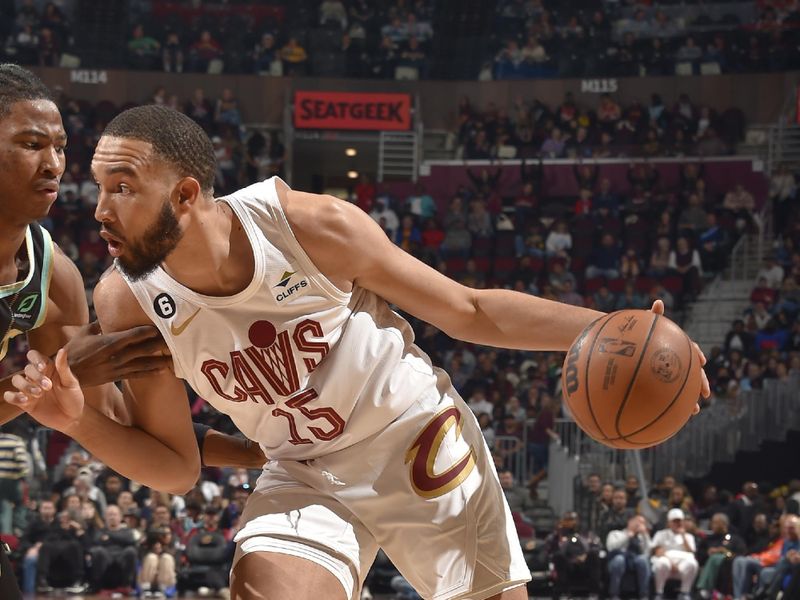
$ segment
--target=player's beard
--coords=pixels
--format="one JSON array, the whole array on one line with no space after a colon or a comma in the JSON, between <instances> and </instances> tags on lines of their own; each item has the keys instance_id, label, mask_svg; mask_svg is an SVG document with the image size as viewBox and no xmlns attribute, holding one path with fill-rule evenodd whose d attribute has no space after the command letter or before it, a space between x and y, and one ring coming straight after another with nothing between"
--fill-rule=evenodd
<instances>
[{"instance_id":1,"label":"player's beard","mask_svg":"<svg viewBox=\"0 0 800 600\"><path fill-rule=\"evenodd\" d=\"M150 275L169 255L175 248L182 237L183 233L170 202L165 200L155 221L145 231L139 240L128 240L125 254L116 259L115 264L126 278L131 281L138 281Z\"/></svg>"}]
</instances>

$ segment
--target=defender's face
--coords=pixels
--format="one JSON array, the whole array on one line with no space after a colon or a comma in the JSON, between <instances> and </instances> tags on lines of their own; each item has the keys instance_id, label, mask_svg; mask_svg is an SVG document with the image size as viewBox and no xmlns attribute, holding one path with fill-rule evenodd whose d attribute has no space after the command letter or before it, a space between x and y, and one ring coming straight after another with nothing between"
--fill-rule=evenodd
<instances>
[{"instance_id":1,"label":"defender's face","mask_svg":"<svg viewBox=\"0 0 800 600\"><path fill-rule=\"evenodd\" d=\"M92 162L92 173L99 187L98 204L94 216L101 224L100 236L108 243L109 252L122 272L132 280L141 279L157 268L175 248L182 236L182 230L175 214L172 197L180 178L167 163L154 157L151 143L133 139L103 136L98 143Z\"/></svg>"},{"instance_id":2,"label":"defender's face","mask_svg":"<svg viewBox=\"0 0 800 600\"><path fill-rule=\"evenodd\" d=\"M59 183L65 169L65 156L66 136L59 111L55 104L48 100L28 100L12 103L9 111L0 121L0 213L4 221L26 225L34 221L45 217L58 195Z\"/></svg>"}]
</instances>

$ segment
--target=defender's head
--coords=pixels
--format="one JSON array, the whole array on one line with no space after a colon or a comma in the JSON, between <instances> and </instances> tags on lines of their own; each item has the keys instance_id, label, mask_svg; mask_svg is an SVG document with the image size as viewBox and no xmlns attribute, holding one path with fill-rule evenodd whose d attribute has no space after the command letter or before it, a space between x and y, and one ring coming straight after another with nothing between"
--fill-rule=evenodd
<instances>
[{"instance_id":1,"label":"defender's head","mask_svg":"<svg viewBox=\"0 0 800 600\"><path fill-rule=\"evenodd\" d=\"M66 144L66 136L59 111L50 91L36 75L20 66L12 64L0 64L0 215L4 222L25 225L46 216L58 193L60 179L65 169L64 149Z\"/></svg>"}]
</instances>

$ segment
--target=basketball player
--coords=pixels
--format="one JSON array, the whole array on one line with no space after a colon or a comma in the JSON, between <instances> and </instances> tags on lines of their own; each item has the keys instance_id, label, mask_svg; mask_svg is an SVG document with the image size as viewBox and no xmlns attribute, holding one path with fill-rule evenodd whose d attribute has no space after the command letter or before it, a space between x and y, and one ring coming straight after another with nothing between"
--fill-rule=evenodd
<instances>
[{"instance_id":1,"label":"basketball player","mask_svg":"<svg viewBox=\"0 0 800 600\"><path fill-rule=\"evenodd\" d=\"M69 352L71 367L81 379L87 401L111 417L127 423L130 410L116 387L108 383L130 376L167 367L171 359L160 354L163 343L156 327L142 327L101 336L98 324L87 325L89 313L83 283L78 270L51 239L49 233L36 222L47 215L58 194L59 182L65 168L64 152L66 137L60 114L47 87L31 72L15 65L1 64L0 69L0 360L5 359L11 339L26 333L30 346L44 355L52 355L65 344ZM210 466L232 465L259 468L264 460L259 447L249 447L248 441L196 426L198 443L203 445L205 462ZM0 544L0 597L11 599L20 594ZM0 400L0 424L8 422L23 411ZM13 389L11 375L0 380L0 387L4 392Z\"/></svg>"},{"instance_id":2,"label":"basketball player","mask_svg":"<svg viewBox=\"0 0 800 600\"><path fill-rule=\"evenodd\" d=\"M334 198L291 190L275 177L218 200L213 198L214 154L209 138L190 118L162 106L146 106L125 111L110 123L96 148L92 168L100 190L96 215L116 265L95 288L95 307L105 333L155 323L170 348L175 370L159 370L129 382L135 400L130 428L113 421L83 400L78 380L68 367L68 350L60 350L54 361L32 350L24 376L14 376L15 392L4 397L46 425L62 430L118 471L155 488L182 494L194 484L199 464L181 378L237 424L270 458L244 511L233 568L232 597L238 600L354 600L379 546L424 598L515 600L527 598L524 584L530 578L506 503L478 424L443 372L414 344L410 325L389 308L389 301L457 338L481 344L529 350L564 350L600 313L505 290L473 290L453 282L394 246L366 213Z\"/></svg>"}]
</instances>

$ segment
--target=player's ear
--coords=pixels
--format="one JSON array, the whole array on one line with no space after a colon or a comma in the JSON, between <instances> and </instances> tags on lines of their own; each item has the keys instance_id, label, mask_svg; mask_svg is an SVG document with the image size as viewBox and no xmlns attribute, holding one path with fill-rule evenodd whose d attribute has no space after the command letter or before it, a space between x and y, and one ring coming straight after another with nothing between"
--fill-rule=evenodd
<instances>
[{"instance_id":1,"label":"player's ear","mask_svg":"<svg viewBox=\"0 0 800 600\"><path fill-rule=\"evenodd\" d=\"M173 190L172 198L177 210L190 207L201 197L202 193L200 184L194 177L185 177L180 179Z\"/></svg>"}]
</instances>

